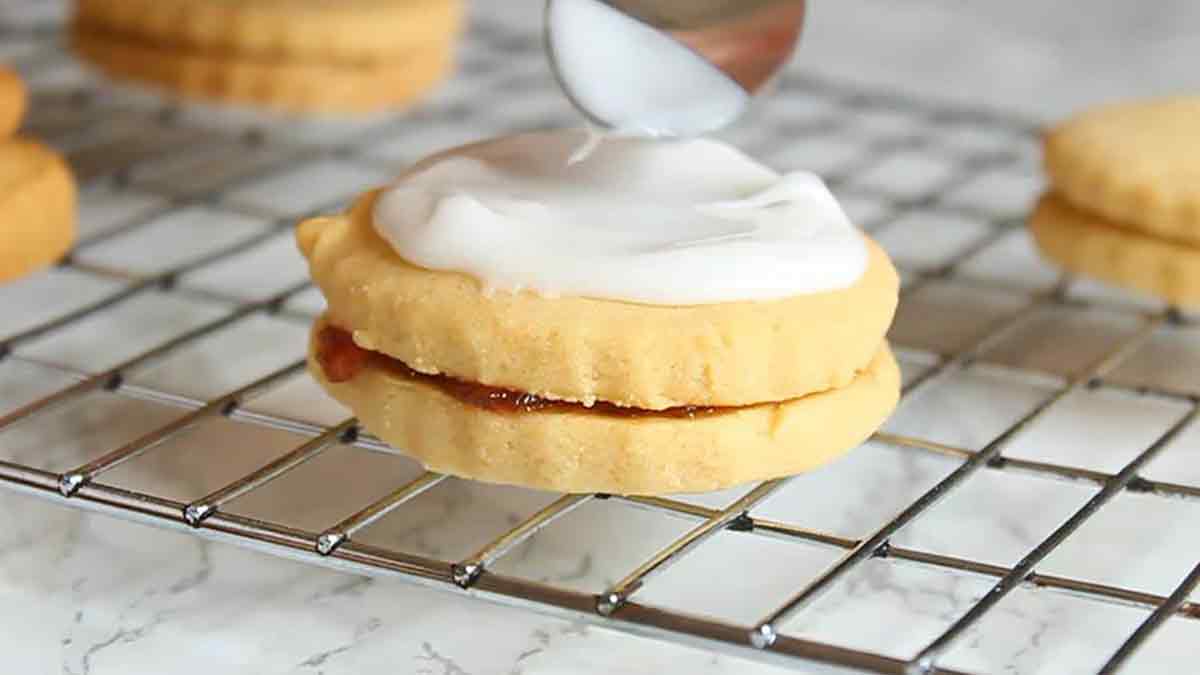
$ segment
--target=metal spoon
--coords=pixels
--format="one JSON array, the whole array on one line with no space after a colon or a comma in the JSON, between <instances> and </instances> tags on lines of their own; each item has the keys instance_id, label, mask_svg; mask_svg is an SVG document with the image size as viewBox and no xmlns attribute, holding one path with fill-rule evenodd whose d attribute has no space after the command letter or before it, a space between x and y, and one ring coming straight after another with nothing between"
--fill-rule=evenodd
<instances>
[{"instance_id":1,"label":"metal spoon","mask_svg":"<svg viewBox=\"0 0 1200 675\"><path fill-rule=\"evenodd\" d=\"M554 74L567 97L583 115L602 128L654 136L692 136L714 131L731 124L791 57L803 28L806 0L548 0L546 11L546 46Z\"/></svg>"}]
</instances>

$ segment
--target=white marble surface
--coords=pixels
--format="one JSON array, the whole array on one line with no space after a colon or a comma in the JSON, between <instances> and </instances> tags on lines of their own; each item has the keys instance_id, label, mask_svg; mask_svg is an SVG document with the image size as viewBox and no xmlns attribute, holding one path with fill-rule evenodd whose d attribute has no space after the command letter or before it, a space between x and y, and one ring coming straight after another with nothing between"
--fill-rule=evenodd
<instances>
[{"instance_id":1,"label":"white marble surface","mask_svg":"<svg viewBox=\"0 0 1200 675\"><path fill-rule=\"evenodd\" d=\"M371 580L99 516L0 490L0 643L5 672L109 675L171 672L480 675L787 672L737 658L621 634L386 579ZM44 43L5 38L0 54L22 66L40 96L30 124L92 175L82 195L82 235L118 234L79 252L79 261L146 275L197 259L311 208L328 208L428 149L567 115L532 45L538 2L480 2L475 12L529 36L513 55L468 44L463 61L491 63L486 78L468 68L405 128L372 141L361 154L310 160L294 146L250 150L229 138L151 157L129 168L125 186L105 172L105 138L126 139L151 117L153 98L99 91L106 114L97 121L56 94L96 84ZM1191 1L1078 3L827 0L812 3L813 17L797 67L823 76L1053 118L1086 103L1126 95L1200 88L1200 15ZM887 430L977 449L1137 327L1124 308L1154 305L1084 281L1070 293L1117 305L1046 312L983 355L980 364L925 388L900 408ZM284 230L229 258L196 267L178 280L191 294L150 292L30 342L0 364L0 414L70 383L64 369L95 371L222 315L232 299L261 300L304 279L304 268ZM790 634L907 659L988 590L992 580L945 573L935 568L872 560L783 628ZM1022 587L945 656L945 665L979 673L1092 673L1147 612ZM1011 566L1089 498L1095 488L986 469L896 537L897 545ZM1166 595L1200 558L1200 504L1123 493L1040 566L1039 571ZM836 560L837 549L793 545L740 533L722 533L643 590L639 601L751 623ZM927 285L904 303L894 333L910 378L975 336L1057 278L1017 230L973 255L959 271L973 279L1004 284L1006 291L951 279ZM797 479L755 513L844 537L866 536L955 467L947 458L870 444L824 470ZM499 561L496 571L596 593L687 529L687 524L609 501L585 505ZM1115 472L1187 410L1177 401L1104 388L1072 394L1013 442L1007 455ZM915 210L894 219L882 195L918 196L952 170L945 157L913 149L868 163L850 179L847 207L859 222L885 224L878 236L909 271L939 267L986 236L987 224L970 216ZM209 422L103 477L107 483L181 500L196 499L305 440L294 434L223 419ZM551 495L450 481L360 534L365 542L455 561L552 500ZM416 474L412 462L355 448L337 447L284 478L229 505L230 511L320 530ZM198 399L215 397L299 358L307 328L302 318L258 316L217 332L152 367L129 373L130 382ZM179 409L99 391L0 434L0 458L60 472L178 417ZM838 173L858 165L872 140L906 137L916 122L897 110L864 113L785 89L760 112L770 122L850 116L850 131L794 142L763 142L761 123L734 132L773 162ZM939 136L948 146L1014 151L1020 164L987 172L944 196L943 201L1018 219L1041 186L1029 140L966 127ZM0 289L1 338L119 289L120 282L60 268ZM1200 328L1165 328L1114 373L1113 380L1127 385L1160 384L1200 394ZM250 410L328 426L348 415L300 374L249 405ZM1191 672L1200 621L1173 619L1140 654L1130 673ZM267 129L268 140L335 146L388 121L283 123ZM1200 429L1192 428L1145 470L1149 478L1197 485ZM196 194L251 167L282 165L215 198L174 207L164 195ZM0 22L42 21L62 13L49 2L0 2ZM189 107L182 119L237 131L255 116ZM320 297L309 290L285 304L300 315L320 311ZM519 95L489 84L497 72L522 82ZM466 123L452 114L457 104L477 111ZM696 497L716 507L736 494Z\"/></svg>"}]
</instances>

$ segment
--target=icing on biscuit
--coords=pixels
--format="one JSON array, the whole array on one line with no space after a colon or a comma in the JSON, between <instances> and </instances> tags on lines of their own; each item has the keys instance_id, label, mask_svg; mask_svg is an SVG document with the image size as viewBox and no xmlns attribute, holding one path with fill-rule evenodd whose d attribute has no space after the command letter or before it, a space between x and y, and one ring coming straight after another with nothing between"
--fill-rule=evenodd
<instances>
[{"instance_id":1,"label":"icing on biscuit","mask_svg":"<svg viewBox=\"0 0 1200 675\"><path fill-rule=\"evenodd\" d=\"M661 141L622 137L607 137L584 159L572 162L584 136L577 130L510 136L450 150L417 163L381 196L374 209L374 227L401 257L424 268L462 272L478 279L487 289L513 292L528 290L550 297L566 295L661 305L696 305L742 301L761 301L848 288L862 278L868 259L866 243L818 176L804 171L780 175L728 145L708 139Z\"/></svg>"}]
</instances>

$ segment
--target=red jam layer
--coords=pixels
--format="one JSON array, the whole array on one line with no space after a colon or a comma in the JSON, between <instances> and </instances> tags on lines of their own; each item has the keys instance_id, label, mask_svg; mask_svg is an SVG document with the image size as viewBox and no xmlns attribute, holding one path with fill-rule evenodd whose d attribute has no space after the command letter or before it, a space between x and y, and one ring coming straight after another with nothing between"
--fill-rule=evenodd
<instances>
[{"instance_id":1,"label":"red jam layer","mask_svg":"<svg viewBox=\"0 0 1200 675\"><path fill-rule=\"evenodd\" d=\"M683 406L661 410L650 410L619 406L612 403L600 401L589 407L579 403L547 399L530 393L511 390L458 379L449 376L420 373L401 361L386 355L361 348L354 342L350 333L337 327L325 326L317 336L316 358L329 382L338 383L351 381L368 368L381 368L396 376L430 385L463 403L494 412L515 414L522 413L569 411L625 418L661 417L666 418L692 418L712 416L737 411L738 407Z\"/></svg>"}]
</instances>

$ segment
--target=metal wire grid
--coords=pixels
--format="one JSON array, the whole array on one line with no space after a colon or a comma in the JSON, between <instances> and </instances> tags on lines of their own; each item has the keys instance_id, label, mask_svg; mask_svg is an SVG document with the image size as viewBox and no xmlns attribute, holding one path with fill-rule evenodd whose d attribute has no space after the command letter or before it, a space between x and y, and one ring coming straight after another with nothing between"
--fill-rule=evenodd
<instances>
[{"instance_id":1,"label":"metal wire grid","mask_svg":"<svg viewBox=\"0 0 1200 675\"><path fill-rule=\"evenodd\" d=\"M333 146L317 147L274 140L269 130L252 126L231 137L191 126L173 106L154 107L152 118L160 135L152 143L84 149L72 155L83 182L106 180L117 190L131 189L131 171L139 162L168 153L200 151L216 138L253 153L269 146L279 157L247 171L232 171L202 190L141 183L137 188L164 197L167 208L219 201L223 207L272 218L272 226L183 263L149 275L71 259L62 265L121 285L106 296L0 339L0 357L69 372L75 383L0 415L0 433L94 390L149 399L187 408L184 415L83 465L59 473L0 460L0 484L83 508L166 526L282 555L368 574L386 574L621 629L789 664L882 673L955 673L937 660L1011 591L1023 584L1149 610L1144 621L1114 652L1100 672L1116 672L1168 617L1200 619L1200 606L1186 599L1200 584L1200 562L1169 596L1037 572L1038 564L1122 490L1191 500L1200 496L1200 487L1145 479L1138 472L1200 415L1200 396L1164 386L1139 387L1139 391L1186 403L1190 411L1116 473L1004 456L1011 441L1071 393L1086 387L1125 387L1104 378L1163 327L1187 320L1179 311L1110 308L1136 318L1140 326L979 450L881 431L875 440L902 450L948 456L961 460L956 469L866 538L852 539L752 515L752 509L786 482L769 480L719 510L665 497L564 495L462 560L438 560L361 543L354 535L384 517L403 517L403 506L448 478L428 471L320 532L231 514L221 508L339 445L388 452L384 445L361 433L354 419L323 428L245 409L246 404L302 372L301 358L233 391L206 401L125 381L127 372L158 362L209 335L259 314L309 320L287 304L310 286L300 282L252 303L178 284L184 274L242 253L294 224L296 218L231 204L223 197L238 186L302 159L337 157L371 166L380 163L364 150L398 130L439 116L472 115L468 101L382 123ZM775 136L756 139L762 145L783 136L812 137L847 128L845 111L900 112L922 122L918 133L871 143L867 153L828 176L834 188L886 203L886 215L864 226L878 232L912 211L962 213L989 224L989 232L934 269L910 270L903 298L940 279L980 284L957 274L964 262L1021 224L1020 220L942 201L941 196L994 168L1020 166L1029 159L1020 152L965 150L941 143L941 129L963 122L1027 142L1036 131L1029 123L997 112L943 106L791 75L784 88L799 95L838 103L837 112L813 120L775 125ZM888 559L994 579L994 587L925 648L906 660L789 636L779 626L869 559ZM891 545L892 537L969 478L980 471L1019 472L1096 486L1095 496L1012 567ZM635 595L654 577L722 530L843 550L842 558L754 623L746 625L682 613L638 602ZM695 527L595 596L493 572L491 567L517 545L589 500L612 498L658 513L695 521ZM105 484L104 475L207 420L220 417L307 434L312 439L206 496L186 503ZM149 293L192 295L225 303L227 313L98 372L80 372L17 353L20 346ZM1090 303L1067 295L1065 279L1051 290L1029 293L1020 308L996 320L973 341L940 356L931 368L905 385L905 397L956 371L967 369L982 354L1045 311ZM916 194L901 197L848 184L850 179L899 152L916 148L954 164L952 174ZM83 89L68 95L71 132L84 134L111 113L93 91ZM471 39L491 50L508 52L534 49L526 38L497 24L476 24ZM80 241L81 250L152 223L145 215ZM56 33L45 26L0 28L0 34L49 43ZM22 64L34 73L63 58L48 46ZM518 74L495 85L500 92L531 76Z\"/></svg>"}]
</instances>

